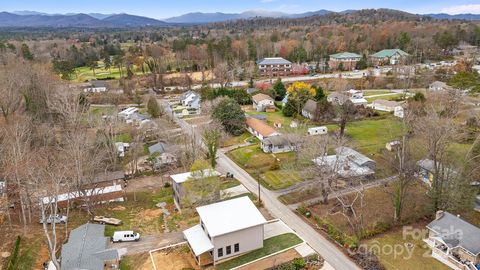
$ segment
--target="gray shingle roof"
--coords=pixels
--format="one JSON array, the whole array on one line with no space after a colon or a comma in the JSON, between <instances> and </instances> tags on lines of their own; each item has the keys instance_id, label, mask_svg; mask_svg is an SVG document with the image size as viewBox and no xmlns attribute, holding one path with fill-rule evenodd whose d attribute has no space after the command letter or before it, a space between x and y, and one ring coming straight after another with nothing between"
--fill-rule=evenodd
<instances>
[{"instance_id":1,"label":"gray shingle roof","mask_svg":"<svg viewBox=\"0 0 480 270\"><path fill-rule=\"evenodd\" d=\"M70 235L67 243L62 246L61 257L61 266L63 270L78 270L82 269L95 270L104 270L104 261L118 258L118 252L111 251L104 253L107 248L107 244L108 238L104 236L105 225L87 223L78 227L70 232ZM103 255L99 256L100 252Z\"/></svg>"},{"instance_id":2,"label":"gray shingle roof","mask_svg":"<svg viewBox=\"0 0 480 270\"><path fill-rule=\"evenodd\" d=\"M309 99L305 104L303 108L303 110L311 114L314 114L316 110L317 106L317 102L316 102L313 100Z\"/></svg>"},{"instance_id":3,"label":"gray shingle roof","mask_svg":"<svg viewBox=\"0 0 480 270\"><path fill-rule=\"evenodd\" d=\"M97 174L94 178L92 183L98 183L116 180L119 179L124 179L125 177L125 173L122 171L115 171L113 172L107 172L99 174Z\"/></svg>"},{"instance_id":4,"label":"gray shingle roof","mask_svg":"<svg viewBox=\"0 0 480 270\"><path fill-rule=\"evenodd\" d=\"M280 135L276 136L272 136L267 138L262 141L262 143L266 145L281 146L290 146L291 144L289 140L284 136Z\"/></svg>"},{"instance_id":5,"label":"gray shingle roof","mask_svg":"<svg viewBox=\"0 0 480 270\"><path fill-rule=\"evenodd\" d=\"M428 228L439 234L439 235L446 244L450 246L450 248L459 246L472 253L476 255L480 254L480 228L479 228L452 214L448 212L444 212L440 218L433 221L427 225L427 229Z\"/></svg>"},{"instance_id":6,"label":"gray shingle roof","mask_svg":"<svg viewBox=\"0 0 480 270\"><path fill-rule=\"evenodd\" d=\"M160 142L148 147L148 149L150 154L157 153L164 153L166 151L166 147L164 143Z\"/></svg>"},{"instance_id":7,"label":"gray shingle roof","mask_svg":"<svg viewBox=\"0 0 480 270\"><path fill-rule=\"evenodd\" d=\"M355 163L360 166L366 166L370 163L371 164L375 164L376 162L375 161L360 153L348 147L339 147L334 150L336 151L337 155L346 157L351 161Z\"/></svg>"},{"instance_id":8,"label":"gray shingle roof","mask_svg":"<svg viewBox=\"0 0 480 270\"><path fill-rule=\"evenodd\" d=\"M257 64L262 65L280 65L291 64L291 62L283 58L279 57L273 57L271 58L264 58L260 60L257 61Z\"/></svg>"}]
</instances>

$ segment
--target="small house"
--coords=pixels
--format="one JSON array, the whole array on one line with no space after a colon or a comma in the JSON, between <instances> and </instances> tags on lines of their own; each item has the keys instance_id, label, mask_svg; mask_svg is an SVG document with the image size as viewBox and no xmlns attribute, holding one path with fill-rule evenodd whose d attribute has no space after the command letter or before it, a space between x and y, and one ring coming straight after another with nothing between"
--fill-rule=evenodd
<instances>
[{"instance_id":1,"label":"small house","mask_svg":"<svg viewBox=\"0 0 480 270\"><path fill-rule=\"evenodd\" d=\"M177 208L177 209L181 210L186 196L187 196L186 191L183 186L186 181L198 181L202 179L213 177L220 176L220 173L214 170L210 169L206 169L206 170L190 172L183 173L172 175L170 177L172 181L173 192L174 202ZM192 199L191 203L195 203L195 198L189 198Z\"/></svg>"},{"instance_id":2,"label":"small house","mask_svg":"<svg viewBox=\"0 0 480 270\"><path fill-rule=\"evenodd\" d=\"M432 184L434 180L435 170L436 170L434 161L430 159L423 159L417 162L418 171L418 174L421 180L429 186L432 186ZM455 170L445 167L441 164L437 163L437 167L439 174L446 178L456 175L457 173Z\"/></svg>"},{"instance_id":3,"label":"small house","mask_svg":"<svg viewBox=\"0 0 480 270\"><path fill-rule=\"evenodd\" d=\"M375 161L356 151L348 147L339 147L335 149L336 155L331 155L318 157L313 160L317 165L323 167L326 172L330 172L334 173L340 177L344 178L361 177L365 177L373 175L375 173L376 165Z\"/></svg>"},{"instance_id":4,"label":"small house","mask_svg":"<svg viewBox=\"0 0 480 270\"><path fill-rule=\"evenodd\" d=\"M401 142L397 140L395 141L393 141L386 143L386 149L391 152L392 152L396 150L400 147L401 147Z\"/></svg>"},{"instance_id":5,"label":"small house","mask_svg":"<svg viewBox=\"0 0 480 270\"><path fill-rule=\"evenodd\" d=\"M436 92L440 92L452 90L452 88L445 83L440 81L435 81L429 85L429 91Z\"/></svg>"},{"instance_id":6,"label":"small house","mask_svg":"<svg viewBox=\"0 0 480 270\"><path fill-rule=\"evenodd\" d=\"M156 153L161 154L166 152L166 147L165 143L162 142L158 142L148 147L149 154L151 155L156 154Z\"/></svg>"},{"instance_id":7,"label":"small house","mask_svg":"<svg viewBox=\"0 0 480 270\"><path fill-rule=\"evenodd\" d=\"M108 89L108 84L106 81L98 80L93 80L89 82L89 86L85 88L84 87L84 92L87 93L99 93L106 92Z\"/></svg>"},{"instance_id":8,"label":"small house","mask_svg":"<svg viewBox=\"0 0 480 270\"><path fill-rule=\"evenodd\" d=\"M129 143L120 142L116 142L115 145L116 150L118 155L118 157L124 157L127 150L129 149L130 145Z\"/></svg>"},{"instance_id":9,"label":"small house","mask_svg":"<svg viewBox=\"0 0 480 270\"><path fill-rule=\"evenodd\" d=\"M123 110L118 113L118 116L124 119L129 119L131 116L139 111L139 109L135 107L129 107Z\"/></svg>"},{"instance_id":10,"label":"small house","mask_svg":"<svg viewBox=\"0 0 480 270\"><path fill-rule=\"evenodd\" d=\"M307 100L307 101L302 109L301 114L306 118L313 120L315 120L317 112L317 102L311 99Z\"/></svg>"},{"instance_id":11,"label":"small house","mask_svg":"<svg viewBox=\"0 0 480 270\"><path fill-rule=\"evenodd\" d=\"M404 109L403 105L399 105L394 108L394 116L401 118L404 118L405 116L405 107Z\"/></svg>"},{"instance_id":12,"label":"small house","mask_svg":"<svg viewBox=\"0 0 480 270\"><path fill-rule=\"evenodd\" d=\"M198 110L200 109L200 105L201 99L199 94L195 92L190 90L190 91L185 92L180 98L181 105L189 109L193 109Z\"/></svg>"},{"instance_id":13,"label":"small house","mask_svg":"<svg viewBox=\"0 0 480 270\"><path fill-rule=\"evenodd\" d=\"M215 265L221 261L244 254L251 251L259 249L263 247L264 233L264 226L267 222L263 216L253 203L247 196L198 207L196 209L200 219L200 223L182 232L187 241L197 263L202 266L208 265L213 263Z\"/></svg>"},{"instance_id":14,"label":"small house","mask_svg":"<svg viewBox=\"0 0 480 270\"><path fill-rule=\"evenodd\" d=\"M350 98L359 99L364 98L363 92L358 90L353 89L349 89L351 90L346 91L346 93Z\"/></svg>"},{"instance_id":15,"label":"small house","mask_svg":"<svg viewBox=\"0 0 480 270\"><path fill-rule=\"evenodd\" d=\"M279 136L274 136L268 137L266 138L261 141L261 147L264 153L278 153L289 152L293 150L293 145L289 139L283 135L277 135Z\"/></svg>"},{"instance_id":16,"label":"small house","mask_svg":"<svg viewBox=\"0 0 480 270\"><path fill-rule=\"evenodd\" d=\"M378 100L374 100L371 105L371 107L375 110L387 112L394 112L396 107L401 107L401 103L400 102L385 100L380 99Z\"/></svg>"},{"instance_id":17,"label":"small house","mask_svg":"<svg viewBox=\"0 0 480 270\"><path fill-rule=\"evenodd\" d=\"M308 128L307 134L310 135L323 135L328 133L328 128L325 126L318 126L320 127L316 127Z\"/></svg>"},{"instance_id":18,"label":"small house","mask_svg":"<svg viewBox=\"0 0 480 270\"><path fill-rule=\"evenodd\" d=\"M259 139L262 140L268 137L279 135L280 133L263 121L251 117L247 117L246 122L247 129L248 131Z\"/></svg>"},{"instance_id":19,"label":"small house","mask_svg":"<svg viewBox=\"0 0 480 270\"><path fill-rule=\"evenodd\" d=\"M261 112L266 111L267 108L271 108L272 106L274 109L274 99L269 96L265 94L261 93L257 94L252 97L253 104L253 108L258 112Z\"/></svg>"},{"instance_id":20,"label":"small house","mask_svg":"<svg viewBox=\"0 0 480 270\"><path fill-rule=\"evenodd\" d=\"M445 211L439 210L436 214L436 218L425 227L428 229L428 236L424 240L431 249L431 256L446 265L453 269L460 270L479 269L480 263L480 228L477 227L457 216Z\"/></svg>"},{"instance_id":21,"label":"small house","mask_svg":"<svg viewBox=\"0 0 480 270\"><path fill-rule=\"evenodd\" d=\"M119 264L121 259L126 253L126 248L117 249L115 248L109 248L109 238L105 236L105 225L89 223L86 223L72 230L69 235L68 242L62 245L61 252L61 269L67 270L84 269L94 270L115 269L119 269Z\"/></svg>"}]
</instances>

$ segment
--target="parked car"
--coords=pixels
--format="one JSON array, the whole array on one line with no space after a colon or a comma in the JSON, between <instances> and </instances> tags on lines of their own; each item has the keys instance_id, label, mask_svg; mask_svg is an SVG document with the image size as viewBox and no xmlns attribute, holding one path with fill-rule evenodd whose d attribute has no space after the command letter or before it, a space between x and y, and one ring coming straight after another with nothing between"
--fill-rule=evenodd
<instances>
[{"instance_id":1,"label":"parked car","mask_svg":"<svg viewBox=\"0 0 480 270\"><path fill-rule=\"evenodd\" d=\"M115 231L114 234L111 239L113 243L114 242L122 242L135 241L139 241L140 239L140 234L133 231Z\"/></svg>"},{"instance_id":2,"label":"parked car","mask_svg":"<svg viewBox=\"0 0 480 270\"><path fill-rule=\"evenodd\" d=\"M46 223L49 224L54 223L59 224L57 223L65 224L67 222L68 218L66 216L60 215L56 214L58 215L51 215L46 218ZM43 221L41 217L39 220L39 223L43 223Z\"/></svg>"},{"instance_id":3,"label":"parked car","mask_svg":"<svg viewBox=\"0 0 480 270\"><path fill-rule=\"evenodd\" d=\"M122 220L119 219L102 216L94 216L93 221L102 224L114 225L116 226L120 225L123 223Z\"/></svg>"}]
</instances>

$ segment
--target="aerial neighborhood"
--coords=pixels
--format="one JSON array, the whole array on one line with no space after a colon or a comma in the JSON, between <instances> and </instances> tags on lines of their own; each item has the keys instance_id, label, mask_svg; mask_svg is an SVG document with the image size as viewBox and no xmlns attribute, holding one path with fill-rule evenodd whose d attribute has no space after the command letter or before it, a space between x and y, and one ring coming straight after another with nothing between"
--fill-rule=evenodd
<instances>
[{"instance_id":1,"label":"aerial neighborhood","mask_svg":"<svg viewBox=\"0 0 480 270\"><path fill-rule=\"evenodd\" d=\"M299 14L284 12L254 10L242 13L194 13L162 20L120 13L51 14L29 11L0 13L0 230L0 269L84 270L130 269L181 270L320 270L401 270L480 270L480 23L480 14L415 14L392 9L365 9L336 12L324 10ZM151 3L152 11L163 9L156 3ZM127 7L127 1L119 1L118 9ZM271 6L273 1L261 1L261 6Z\"/></svg>"}]
</instances>

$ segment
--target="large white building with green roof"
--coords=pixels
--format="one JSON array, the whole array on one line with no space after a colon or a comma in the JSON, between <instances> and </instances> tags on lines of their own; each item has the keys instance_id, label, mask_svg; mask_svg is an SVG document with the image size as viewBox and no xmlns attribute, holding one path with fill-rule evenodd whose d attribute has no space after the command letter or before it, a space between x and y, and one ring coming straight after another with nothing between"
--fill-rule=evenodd
<instances>
[{"instance_id":1,"label":"large white building with green roof","mask_svg":"<svg viewBox=\"0 0 480 270\"><path fill-rule=\"evenodd\" d=\"M351 70L355 69L357 62L361 60L362 56L358 54L349 52L341 52L343 53L339 53L330 55L330 59L329 64L330 69L334 69Z\"/></svg>"},{"instance_id":2,"label":"large white building with green roof","mask_svg":"<svg viewBox=\"0 0 480 270\"><path fill-rule=\"evenodd\" d=\"M392 65L396 65L402 63L406 58L410 56L409 54L400 49L384 49L370 56L370 57L372 61L375 65L383 65L387 64Z\"/></svg>"}]
</instances>

